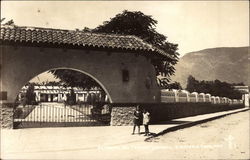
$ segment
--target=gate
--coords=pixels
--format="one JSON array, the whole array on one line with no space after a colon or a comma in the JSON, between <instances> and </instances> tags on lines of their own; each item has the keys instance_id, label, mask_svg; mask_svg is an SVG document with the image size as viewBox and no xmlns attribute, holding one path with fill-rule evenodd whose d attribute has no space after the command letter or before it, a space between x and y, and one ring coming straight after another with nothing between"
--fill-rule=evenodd
<instances>
[{"instance_id":1,"label":"gate","mask_svg":"<svg viewBox=\"0 0 250 160\"><path fill-rule=\"evenodd\" d=\"M67 105L63 103L58 103L52 102L54 103L41 103L37 105L27 105L23 106L21 105L17 106L14 110L14 128L24 128L47 127L65 127L86 126L109 125L110 121L111 109L109 103L98 103L92 104L85 102L75 105Z\"/></svg>"}]
</instances>

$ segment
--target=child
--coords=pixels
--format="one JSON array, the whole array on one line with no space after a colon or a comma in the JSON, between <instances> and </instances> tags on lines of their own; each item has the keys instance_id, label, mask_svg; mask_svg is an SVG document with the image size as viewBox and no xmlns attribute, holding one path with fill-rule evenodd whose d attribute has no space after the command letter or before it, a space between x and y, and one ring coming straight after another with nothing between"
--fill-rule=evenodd
<instances>
[{"instance_id":1,"label":"child","mask_svg":"<svg viewBox=\"0 0 250 160\"><path fill-rule=\"evenodd\" d=\"M135 112L134 113L134 117L133 121L134 125L133 127L133 131L132 136L134 134L136 126L138 127L138 134L140 134L140 119L141 113L139 109L139 104L136 108Z\"/></svg>"},{"instance_id":2,"label":"child","mask_svg":"<svg viewBox=\"0 0 250 160\"><path fill-rule=\"evenodd\" d=\"M145 128L145 136L149 135L149 131L148 126L150 119L150 113L144 109L143 112L143 124Z\"/></svg>"}]
</instances>

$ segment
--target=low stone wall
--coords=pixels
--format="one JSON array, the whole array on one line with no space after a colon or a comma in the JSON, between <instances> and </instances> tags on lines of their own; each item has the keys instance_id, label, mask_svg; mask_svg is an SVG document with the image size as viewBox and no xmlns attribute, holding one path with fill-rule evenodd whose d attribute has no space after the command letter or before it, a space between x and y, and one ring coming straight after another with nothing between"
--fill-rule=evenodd
<instances>
[{"instance_id":1,"label":"low stone wall","mask_svg":"<svg viewBox=\"0 0 250 160\"><path fill-rule=\"evenodd\" d=\"M128 106L130 107L124 106L113 106L112 109L111 116L111 120L110 125L112 126L133 125L133 114L136 108L135 106Z\"/></svg>"},{"instance_id":2,"label":"low stone wall","mask_svg":"<svg viewBox=\"0 0 250 160\"><path fill-rule=\"evenodd\" d=\"M234 105L222 104L200 103L162 103L158 104L143 104L141 105L141 109L145 108L146 109L150 112L151 116L151 122L149 123L156 124L161 121L165 121L173 119L182 118L186 117L199 115L224 111L242 108L245 106L241 105ZM124 106L114 106L112 107L111 118L111 126L132 125L133 125L133 114L136 107L135 108L136 105L126 105ZM129 106L131 107L126 107Z\"/></svg>"},{"instance_id":3,"label":"low stone wall","mask_svg":"<svg viewBox=\"0 0 250 160\"><path fill-rule=\"evenodd\" d=\"M245 106L241 105L235 105L221 104L201 103L162 103L160 104L148 105L144 105L144 109L145 107L151 114L151 123L157 123L157 122L186 117L199 115L224 111L242 108Z\"/></svg>"},{"instance_id":4,"label":"low stone wall","mask_svg":"<svg viewBox=\"0 0 250 160\"><path fill-rule=\"evenodd\" d=\"M6 106L1 104L0 108L1 114L0 112L1 120L1 124L0 128L12 129L13 127L13 108L11 107Z\"/></svg>"},{"instance_id":5,"label":"low stone wall","mask_svg":"<svg viewBox=\"0 0 250 160\"><path fill-rule=\"evenodd\" d=\"M145 108L146 109L150 112L151 116L151 124L155 124L161 121L164 121L179 118L204 114L217 112L231 110L235 109L244 108L244 105L234 105L203 103L164 103L166 104L163 103L159 104L143 104L141 105L141 109ZM136 106L136 104L128 105L125 104L121 105L116 105L112 106L111 119L110 126L114 126L133 125L133 114L135 110ZM5 128L12 129L13 127L13 107L6 106L1 104L0 108L1 114L0 112L1 118L1 128Z\"/></svg>"}]
</instances>

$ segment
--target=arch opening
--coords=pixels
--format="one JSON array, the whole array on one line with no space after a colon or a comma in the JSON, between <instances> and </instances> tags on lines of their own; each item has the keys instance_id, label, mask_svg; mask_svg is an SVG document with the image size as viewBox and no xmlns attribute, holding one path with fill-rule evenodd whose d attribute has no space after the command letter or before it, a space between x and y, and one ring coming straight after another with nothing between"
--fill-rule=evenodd
<instances>
[{"instance_id":1,"label":"arch opening","mask_svg":"<svg viewBox=\"0 0 250 160\"><path fill-rule=\"evenodd\" d=\"M17 106L14 110L14 128L20 128L33 126L38 127L42 127L41 124L45 127L50 127L53 123L53 126L64 126L68 125L71 126L100 125L108 125L110 121L111 106L109 105L112 100L108 91L100 81L89 73L81 70L70 68L61 67L59 68L53 68L33 77L32 79L21 88L17 96L16 101Z\"/></svg>"},{"instance_id":2,"label":"arch opening","mask_svg":"<svg viewBox=\"0 0 250 160\"><path fill-rule=\"evenodd\" d=\"M111 103L113 103L112 99L109 92L103 84L95 77L91 74L85 71L79 70L79 69L63 67L58 67L60 68L52 68L34 76L29 81L24 83L19 90L19 91L22 90L23 87L29 83L35 82L36 83L38 82L39 85L45 84L42 82L54 82L56 79L60 81L60 78L52 77L51 76L53 75L52 72L56 70L60 70L75 71L77 73L81 73L79 74L85 75L97 83L96 87L98 87L104 91L108 98L108 101ZM55 80L47 80L49 79L44 80L40 80L39 75L45 74L47 73L50 77L48 77L54 79ZM77 87L86 88L85 86L74 86L72 87ZM71 84L67 85L70 86L70 85ZM62 81L63 83L63 80Z\"/></svg>"}]
</instances>

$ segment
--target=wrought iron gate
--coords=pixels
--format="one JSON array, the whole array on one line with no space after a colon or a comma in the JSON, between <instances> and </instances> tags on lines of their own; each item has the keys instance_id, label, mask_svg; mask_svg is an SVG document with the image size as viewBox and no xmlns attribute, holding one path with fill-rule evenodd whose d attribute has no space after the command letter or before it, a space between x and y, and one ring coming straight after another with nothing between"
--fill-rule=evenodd
<instances>
[{"instance_id":1,"label":"wrought iron gate","mask_svg":"<svg viewBox=\"0 0 250 160\"><path fill-rule=\"evenodd\" d=\"M90 104L85 102L75 105L66 105L62 103L41 103L37 105L28 105L24 106L20 105L14 109L14 128L24 128L45 127L59 127L82 126L88 126L105 125L109 125L110 121L110 115L111 109L109 103L100 103Z\"/></svg>"}]
</instances>

